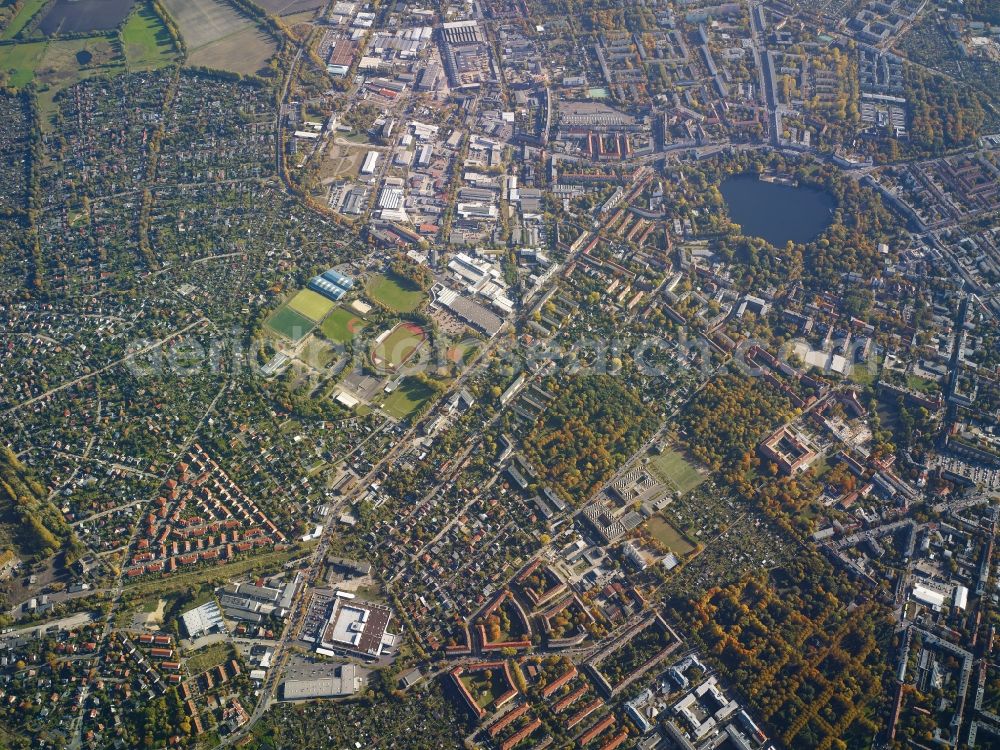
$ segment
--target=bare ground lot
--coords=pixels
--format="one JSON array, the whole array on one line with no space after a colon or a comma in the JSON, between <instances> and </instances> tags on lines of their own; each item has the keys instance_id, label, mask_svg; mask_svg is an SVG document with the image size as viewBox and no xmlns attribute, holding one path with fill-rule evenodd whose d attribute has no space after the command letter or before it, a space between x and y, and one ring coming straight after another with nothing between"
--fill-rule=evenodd
<instances>
[{"instance_id":1,"label":"bare ground lot","mask_svg":"<svg viewBox=\"0 0 1000 750\"><path fill-rule=\"evenodd\" d=\"M264 67L276 50L275 42L269 34L231 7L215 0L164 0L164 6L176 23L187 48L189 64L246 74L251 74Z\"/></svg>"},{"instance_id":2,"label":"bare ground lot","mask_svg":"<svg viewBox=\"0 0 1000 750\"><path fill-rule=\"evenodd\" d=\"M331 143L327 146L319 171L320 180L349 178L353 179L357 177L368 149L361 147L354 147L335 143Z\"/></svg>"}]
</instances>

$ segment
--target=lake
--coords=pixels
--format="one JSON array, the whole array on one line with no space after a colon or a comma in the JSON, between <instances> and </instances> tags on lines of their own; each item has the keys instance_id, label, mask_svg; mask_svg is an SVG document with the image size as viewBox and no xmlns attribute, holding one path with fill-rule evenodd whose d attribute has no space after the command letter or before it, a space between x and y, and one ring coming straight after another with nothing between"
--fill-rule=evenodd
<instances>
[{"instance_id":1,"label":"lake","mask_svg":"<svg viewBox=\"0 0 1000 750\"><path fill-rule=\"evenodd\" d=\"M805 243L816 237L832 223L832 211L836 206L835 196L824 190L812 187L794 186L760 181L755 175L743 174L727 178L720 184L720 191L725 201L731 219L742 227L743 234L762 238L776 247L784 247L789 240L798 243Z\"/></svg>"}]
</instances>

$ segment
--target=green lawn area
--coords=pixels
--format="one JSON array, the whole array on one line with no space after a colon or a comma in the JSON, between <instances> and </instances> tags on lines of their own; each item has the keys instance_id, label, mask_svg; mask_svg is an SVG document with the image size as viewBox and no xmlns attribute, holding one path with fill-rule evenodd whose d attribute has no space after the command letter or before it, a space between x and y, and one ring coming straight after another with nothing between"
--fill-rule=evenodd
<instances>
[{"instance_id":1,"label":"green lawn area","mask_svg":"<svg viewBox=\"0 0 1000 750\"><path fill-rule=\"evenodd\" d=\"M20 88L30 83L34 76L34 72L40 63L48 46L48 42L32 42L5 46L0 46L0 70L8 74L8 84L16 88Z\"/></svg>"},{"instance_id":2,"label":"green lawn area","mask_svg":"<svg viewBox=\"0 0 1000 750\"><path fill-rule=\"evenodd\" d=\"M694 546L684 537L682 533L671 524L660 514L656 514L647 520L647 527L650 534L658 541L670 549L676 556L680 557L687 554L693 550Z\"/></svg>"},{"instance_id":3,"label":"green lawn area","mask_svg":"<svg viewBox=\"0 0 1000 750\"><path fill-rule=\"evenodd\" d=\"M673 486L681 493L689 492L702 483L704 479L682 454L673 449L651 459L649 465L653 473L661 480Z\"/></svg>"},{"instance_id":4,"label":"green lawn area","mask_svg":"<svg viewBox=\"0 0 1000 750\"><path fill-rule=\"evenodd\" d=\"M125 582L125 592L131 596L140 597L154 593L161 597L174 591L191 587L197 588L206 583L213 583L238 577L251 571L255 573L275 570L291 559L307 554L318 542L316 539L306 543L299 543L289 549L258 554L223 565L209 565L189 572L160 577L153 576L138 582Z\"/></svg>"},{"instance_id":5,"label":"green lawn area","mask_svg":"<svg viewBox=\"0 0 1000 750\"><path fill-rule=\"evenodd\" d=\"M906 384L910 389L924 394L931 395L941 390L939 383L916 375L907 375Z\"/></svg>"},{"instance_id":6,"label":"green lawn area","mask_svg":"<svg viewBox=\"0 0 1000 750\"><path fill-rule=\"evenodd\" d=\"M320 370L324 370L329 367L337 360L339 353L328 341L319 337L314 334L298 353L298 360L315 369Z\"/></svg>"},{"instance_id":7,"label":"green lawn area","mask_svg":"<svg viewBox=\"0 0 1000 750\"><path fill-rule=\"evenodd\" d=\"M366 601L375 602L379 602L383 601L383 595L380 587L377 583L373 583L360 586L353 590L353 593L359 598Z\"/></svg>"},{"instance_id":8,"label":"green lawn area","mask_svg":"<svg viewBox=\"0 0 1000 750\"><path fill-rule=\"evenodd\" d=\"M375 274L369 281L366 288L368 296L374 301L396 312L411 312L419 307L425 296L424 292L415 284L409 280L390 272L386 274Z\"/></svg>"},{"instance_id":9,"label":"green lawn area","mask_svg":"<svg viewBox=\"0 0 1000 750\"><path fill-rule=\"evenodd\" d=\"M97 36L83 38L20 43L0 46L0 72L6 75L8 85L19 89L34 80L38 91L38 101L43 128L54 110L54 98L58 92L82 80L101 75L113 75L126 70L122 58L108 36ZM88 59L82 62L78 55L82 52L88 53Z\"/></svg>"},{"instance_id":10,"label":"green lawn area","mask_svg":"<svg viewBox=\"0 0 1000 750\"><path fill-rule=\"evenodd\" d=\"M374 346L372 353L373 364L396 370L408 360L426 337L422 329L412 323L402 322L392 329L390 333L379 343Z\"/></svg>"},{"instance_id":11,"label":"green lawn area","mask_svg":"<svg viewBox=\"0 0 1000 750\"><path fill-rule=\"evenodd\" d=\"M296 294L288 303L288 307L313 321L320 321L334 306L334 302L320 294L310 289L303 289Z\"/></svg>"},{"instance_id":12,"label":"green lawn area","mask_svg":"<svg viewBox=\"0 0 1000 750\"><path fill-rule=\"evenodd\" d=\"M356 143L363 144L369 144L371 141L366 133L362 132L355 132L354 131L342 137L346 140Z\"/></svg>"},{"instance_id":13,"label":"green lawn area","mask_svg":"<svg viewBox=\"0 0 1000 750\"><path fill-rule=\"evenodd\" d=\"M266 327L296 343L312 330L314 324L310 320L286 306L282 306L266 321Z\"/></svg>"},{"instance_id":14,"label":"green lawn area","mask_svg":"<svg viewBox=\"0 0 1000 750\"><path fill-rule=\"evenodd\" d=\"M826 456L821 454L818 458L811 463L809 467L816 479L820 479L826 475L830 471L831 467Z\"/></svg>"},{"instance_id":15,"label":"green lawn area","mask_svg":"<svg viewBox=\"0 0 1000 750\"><path fill-rule=\"evenodd\" d=\"M196 675L221 664L227 663L236 656L235 652L231 644L227 642L222 642L207 646L193 653L186 661L186 665L190 674Z\"/></svg>"},{"instance_id":16,"label":"green lawn area","mask_svg":"<svg viewBox=\"0 0 1000 750\"><path fill-rule=\"evenodd\" d=\"M876 362L872 361L873 362L857 363L853 365L850 374L849 379L853 382L863 385L870 385L874 382L878 370Z\"/></svg>"},{"instance_id":17,"label":"green lawn area","mask_svg":"<svg viewBox=\"0 0 1000 750\"><path fill-rule=\"evenodd\" d=\"M483 670L461 676L461 680L470 693L475 699L478 705L484 709L493 704L497 697L505 693L507 689L503 675L503 669Z\"/></svg>"},{"instance_id":18,"label":"green lawn area","mask_svg":"<svg viewBox=\"0 0 1000 750\"><path fill-rule=\"evenodd\" d=\"M160 18L153 9L150 3L142 3L129 16L122 30L124 52L129 70L147 70L161 68L175 61L177 57L177 51L172 39Z\"/></svg>"},{"instance_id":19,"label":"green lawn area","mask_svg":"<svg viewBox=\"0 0 1000 750\"><path fill-rule=\"evenodd\" d=\"M346 309L341 307L334 310L322 323L321 330L326 337L335 342L343 344L347 343L363 330L367 322L351 313Z\"/></svg>"},{"instance_id":20,"label":"green lawn area","mask_svg":"<svg viewBox=\"0 0 1000 750\"><path fill-rule=\"evenodd\" d=\"M25 0L25 1L18 13L13 17L8 25L0 34L0 39L5 40L13 39L30 21L39 10L46 4L47 0Z\"/></svg>"},{"instance_id":21,"label":"green lawn area","mask_svg":"<svg viewBox=\"0 0 1000 750\"><path fill-rule=\"evenodd\" d=\"M406 377L400 384L385 400L382 405L383 409L392 416L398 419L406 419L435 394L433 389L413 377Z\"/></svg>"}]
</instances>

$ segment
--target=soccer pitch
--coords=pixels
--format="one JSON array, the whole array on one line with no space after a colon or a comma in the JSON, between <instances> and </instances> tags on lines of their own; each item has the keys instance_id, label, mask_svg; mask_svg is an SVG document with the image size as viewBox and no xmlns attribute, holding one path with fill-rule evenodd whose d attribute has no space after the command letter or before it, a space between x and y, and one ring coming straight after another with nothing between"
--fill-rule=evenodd
<instances>
[{"instance_id":1,"label":"soccer pitch","mask_svg":"<svg viewBox=\"0 0 1000 750\"><path fill-rule=\"evenodd\" d=\"M379 337L372 350L372 358L373 364L395 370L407 362L425 338L425 333L420 327L411 323L403 322L396 325L391 331Z\"/></svg>"},{"instance_id":2,"label":"soccer pitch","mask_svg":"<svg viewBox=\"0 0 1000 750\"><path fill-rule=\"evenodd\" d=\"M676 488L681 493L689 492L701 484L704 479L695 468L687 460L681 453L671 450L650 460L650 467L657 477Z\"/></svg>"},{"instance_id":3,"label":"soccer pitch","mask_svg":"<svg viewBox=\"0 0 1000 750\"><path fill-rule=\"evenodd\" d=\"M411 312L419 307L425 296L423 291L409 280L390 273L386 275L376 275L372 277L366 288L366 292L371 299L389 309L398 312Z\"/></svg>"},{"instance_id":4,"label":"soccer pitch","mask_svg":"<svg viewBox=\"0 0 1000 750\"><path fill-rule=\"evenodd\" d=\"M319 321L333 308L335 303L322 295L310 289L303 289L296 294L288 303L288 307L313 321Z\"/></svg>"},{"instance_id":5,"label":"soccer pitch","mask_svg":"<svg viewBox=\"0 0 1000 750\"><path fill-rule=\"evenodd\" d=\"M351 313L346 309L341 307L333 311L322 323L321 330L327 338L337 343L345 344L354 339L366 326L367 322Z\"/></svg>"},{"instance_id":6,"label":"soccer pitch","mask_svg":"<svg viewBox=\"0 0 1000 750\"><path fill-rule=\"evenodd\" d=\"M286 305L276 311L266 322L267 328L296 343L312 330L314 323Z\"/></svg>"}]
</instances>

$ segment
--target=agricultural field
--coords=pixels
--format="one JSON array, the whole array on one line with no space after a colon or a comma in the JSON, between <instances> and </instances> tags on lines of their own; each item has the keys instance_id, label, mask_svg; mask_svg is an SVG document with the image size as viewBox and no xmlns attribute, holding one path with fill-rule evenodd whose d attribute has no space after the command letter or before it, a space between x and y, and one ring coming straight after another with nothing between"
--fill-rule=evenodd
<instances>
[{"instance_id":1,"label":"agricultural field","mask_svg":"<svg viewBox=\"0 0 1000 750\"><path fill-rule=\"evenodd\" d=\"M46 51L47 43L43 42L34 42L0 47L0 82L18 88L27 85L34 77L34 73Z\"/></svg>"},{"instance_id":2,"label":"agricultural field","mask_svg":"<svg viewBox=\"0 0 1000 750\"><path fill-rule=\"evenodd\" d=\"M334 310L322 323L321 328L322 333L329 339L337 343L345 344L352 340L363 330L368 323L342 307Z\"/></svg>"},{"instance_id":3,"label":"agricultural field","mask_svg":"<svg viewBox=\"0 0 1000 750\"><path fill-rule=\"evenodd\" d=\"M234 8L216 0L164 0L163 5L176 23L187 49L188 63L243 74L252 74L264 67L277 49L274 39L253 21L237 12Z\"/></svg>"},{"instance_id":4,"label":"agricultural field","mask_svg":"<svg viewBox=\"0 0 1000 750\"><path fill-rule=\"evenodd\" d=\"M285 17L307 12L318 10L326 5L325 0L260 0L257 4L263 8L270 14Z\"/></svg>"},{"instance_id":5,"label":"agricultural field","mask_svg":"<svg viewBox=\"0 0 1000 750\"><path fill-rule=\"evenodd\" d=\"M82 33L97 31L107 31L117 28L130 12L135 0L57 0L39 25L39 30L46 36Z\"/></svg>"},{"instance_id":6,"label":"agricultural field","mask_svg":"<svg viewBox=\"0 0 1000 750\"><path fill-rule=\"evenodd\" d=\"M172 39L163 24L149 3L143 3L128 18L122 30L123 50L125 54L127 66L130 71L157 69L168 65L177 59L177 50Z\"/></svg>"},{"instance_id":7,"label":"agricultural field","mask_svg":"<svg viewBox=\"0 0 1000 750\"><path fill-rule=\"evenodd\" d=\"M288 303L288 307L313 321L320 321L334 306L334 302L320 294L310 289L303 289L296 294Z\"/></svg>"},{"instance_id":8,"label":"agricultural field","mask_svg":"<svg viewBox=\"0 0 1000 750\"><path fill-rule=\"evenodd\" d=\"M404 313L416 310L422 302L425 296L423 291L415 284L409 280L389 272L385 274L375 274L369 281L366 288L368 296L375 302L391 310Z\"/></svg>"},{"instance_id":9,"label":"agricultural field","mask_svg":"<svg viewBox=\"0 0 1000 750\"><path fill-rule=\"evenodd\" d=\"M410 323L403 322L398 324L375 344L372 351L372 362L377 366L396 370L409 360L427 336L420 327Z\"/></svg>"},{"instance_id":10,"label":"agricultural field","mask_svg":"<svg viewBox=\"0 0 1000 750\"><path fill-rule=\"evenodd\" d=\"M0 40L6 40L13 39L31 20L46 4L46 0L26 0L16 14L11 18L3 30L0 34Z\"/></svg>"},{"instance_id":11,"label":"agricultural field","mask_svg":"<svg viewBox=\"0 0 1000 750\"><path fill-rule=\"evenodd\" d=\"M293 342L299 342L314 326L313 322L302 315L286 306L282 306L266 322L266 327Z\"/></svg>"},{"instance_id":12,"label":"agricultural field","mask_svg":"<svg viewBox=\"0 0 1000 750\"><path fill-rule=\"evenodd\" d=\"M434 395L433 389L416 378L407 377L399 385L385 400L382 404L382 408L390 415L398 419L405 419L414 413L428 400Z\"/></svg>"},{"instance_id":13,"label":"agricultural field","mask_svg":"<svg viewBox=\"0 0 1000 750\"><path fill-rule=\"evenodd\" d=\"M651 459L649 463L649 467L656 477L680 493L686 493L694 489L704 481L704 477L685 458L682 454L676 451L670 450Z\"/></svg>"}]
</instances>

